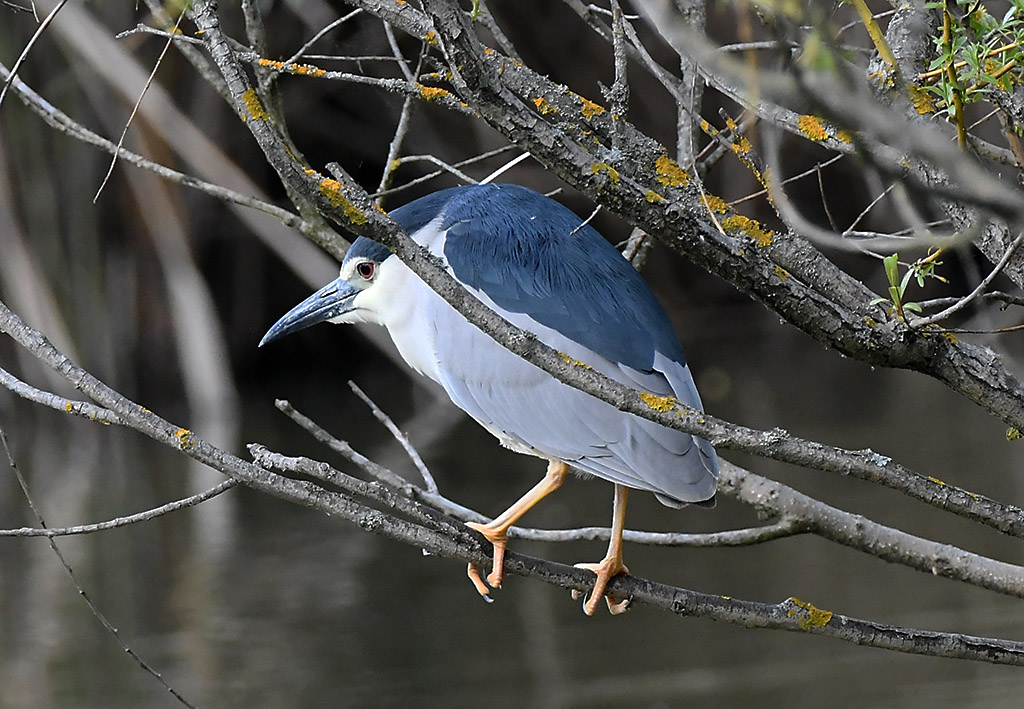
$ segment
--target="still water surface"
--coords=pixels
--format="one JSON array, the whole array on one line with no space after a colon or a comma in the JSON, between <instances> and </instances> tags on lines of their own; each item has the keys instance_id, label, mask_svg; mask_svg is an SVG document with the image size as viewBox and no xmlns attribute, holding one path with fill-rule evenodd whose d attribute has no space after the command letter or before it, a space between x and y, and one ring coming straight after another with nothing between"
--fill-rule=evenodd
<instances>
[{"instance_id":1,"label":"still water surface","mask_svg":"<svg viewBox=\"0 0 1024 709\"><path fill-rule=\"evenodd\" d=\"M207 707L824 707L1017 707L1024 701L1024 670L901 655L793 633L747 630L705 620L679 618L638 606L623 617L585 617L567 592L513 575L491 606L481 602L465 579L463 565L375 537L337 520L249 491L235 490L208 507L137 526L59 542L90 596L136 652L191 701ZM757 428L779 426L809 438L853 448L872 447L924 473L1021 505L1022 448L1005 442L1004 427L922 377L837 360L800 334L766 318L733 330L719 309L713 329L696 313L680 330L720 332L714 339L684 338L709 411ZM915 627L1024 639L1024 603L894 566L807 536L745 549L677 550L626 546L627 564L638 575L702 591L772 602L794 595L829 610ZM286 397L366 453L413 477L412 467L343 383L347 375L359 382L410 434L449 497L494 515L543 474L543 463L501 450L491 437L388 364L365 361L335 379L310 387L311 371L293 371L246 389L245 440L258 440L282 452L331 458L273 409L273 397ZM43 539L0 539L0 707L173 707L176 703L116 645L92 617ZM19 459L52 526L104 519L166 502L184 493L184 460L130 434L26 407L0 391L0 408ZM1022 564L1020 544L866 484L724 453L726 457L875 520ZM632 495L628 521L633 528L704 532L757 523L750 511L724 499L715 510L667 510L648 495ZM606 525L613 490L606 482L573 480L526 519L535 526ZM602 543L550 545L518 542L515 549L567 562L595 561L604 553ZM20 493L7 475L0 482L0 526L31 524ZM322 328L299 336L342 349L339 330Z\"/></svg>"}]
</instances>

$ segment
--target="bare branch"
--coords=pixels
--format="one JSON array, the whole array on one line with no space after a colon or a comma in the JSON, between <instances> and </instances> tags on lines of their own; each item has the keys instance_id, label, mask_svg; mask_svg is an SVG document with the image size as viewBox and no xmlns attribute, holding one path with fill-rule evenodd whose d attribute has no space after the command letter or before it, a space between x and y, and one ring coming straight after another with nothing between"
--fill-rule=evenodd
<instances>
[{"instance_id":1,"label":"bare branch","mask_svg":"<svg viewBox=\"0 0 1024 709\"><path fill-rule=\"evenodd\" d=\"M394 423L353 381L349 380L348 385L352 390L370 409L374 417L385 426L402 447L422 477L429 493L438 493L438 488L436 482L429 470L416 450L411 444L408 438Z\"/></svg>"},{"instance_id":2,"label":"bare branch","mask_svg":"<svg viewBox=\"0 0 1024 709\"><path fill-rule=\"evenodd\" d=\"M236 486L238 481L229 479L206 491L141 512L97 523L62 527L0 529L0 537L51 537L87 534L131 525L150 520L184 508L193 507L217 496Z\"/></svg>"}]
</instances>

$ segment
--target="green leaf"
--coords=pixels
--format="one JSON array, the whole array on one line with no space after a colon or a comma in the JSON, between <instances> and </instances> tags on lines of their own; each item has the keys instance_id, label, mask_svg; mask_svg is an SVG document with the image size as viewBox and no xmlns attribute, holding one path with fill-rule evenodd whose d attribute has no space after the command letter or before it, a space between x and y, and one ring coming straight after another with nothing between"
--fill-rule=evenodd
<instances>
[{"instance_id":1,"label":"green leaf","mask_svg":"<svg viewBox=\"0 0 1024 709\"><path fill-rule=\"evenodd\" d=\"M898 252L886 257L883 261L887 278L891 286L896 286L899 280L898 271Z\"/></svg>"},{"instance_id":2,"label":"green leaf","mask_svg":"<svg viewBox=\"0 0 1024 709\"><path fill-rule=\"evenodd\" d=\"M901 296L904 294L911 278L914 277L915 272L913 268L909 268L905 274L900 284L899 288Z\"/></svg>"},{"instance_id":3,"label":"green leaf","mask_svg":"<svg viewBox=\"0 0 1024 709\"><path fill-rule=\"evenodd\" d=\"M898 290L896 286L890 286L889 291L892 301L897 307L897 308L901 307L901 295Z\"/></svg>"}]
</instances>

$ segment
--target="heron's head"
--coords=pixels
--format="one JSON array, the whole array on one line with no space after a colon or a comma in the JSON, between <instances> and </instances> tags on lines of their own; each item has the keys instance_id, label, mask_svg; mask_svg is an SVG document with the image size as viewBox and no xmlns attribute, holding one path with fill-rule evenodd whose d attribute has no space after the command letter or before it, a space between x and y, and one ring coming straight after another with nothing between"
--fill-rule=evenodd
<instances>
[{"instance_id":1,"label":"heron's head","mask_svg":"<svg viewBox=\"0 0 1024 709\"><path fill-rule=\"evenodd\" d=\"M341 266L339 277L318 290L281 317L262 338L260 346L320 322L326 321L337 324L373 321L378 318L365 296L377 283L385 263L392 255L387 248L371 240L361 237L352 244Z\"/></svg>"}]
</instances>

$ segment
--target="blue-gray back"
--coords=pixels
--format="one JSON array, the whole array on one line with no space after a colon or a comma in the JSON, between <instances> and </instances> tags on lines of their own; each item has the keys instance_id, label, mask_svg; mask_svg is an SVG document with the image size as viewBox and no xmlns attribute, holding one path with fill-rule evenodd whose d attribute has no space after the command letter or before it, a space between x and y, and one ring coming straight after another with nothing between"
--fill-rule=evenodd
<instances>
[{"instance_id":1,"label":"blue-gray back","mask_svg":"<svg viewBox=\"0 0 1024 709\"><path fill-rule=\"evenodd\" d=\"M485 293L501 308L527 315L606 358L641 371L651 371L655 350L680 364L685 363L682 350L669 319L643 279L609 242L568 208L532 190L520 186L490 184L459 187L437 192L397 209L391 216L410 233L427 224L443 209L442 230L448 230L443 253L458 280Z\"/></svg>"}]
</instances>

